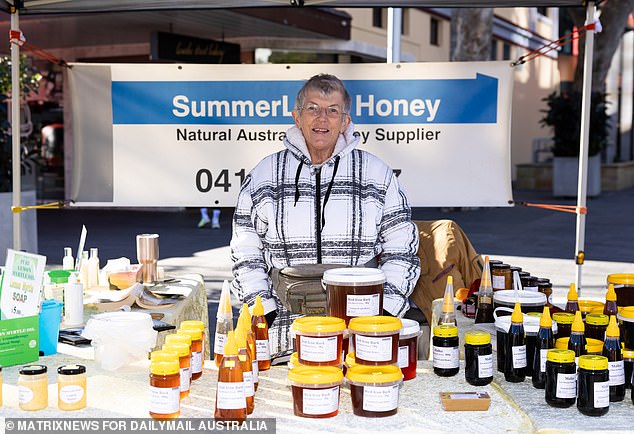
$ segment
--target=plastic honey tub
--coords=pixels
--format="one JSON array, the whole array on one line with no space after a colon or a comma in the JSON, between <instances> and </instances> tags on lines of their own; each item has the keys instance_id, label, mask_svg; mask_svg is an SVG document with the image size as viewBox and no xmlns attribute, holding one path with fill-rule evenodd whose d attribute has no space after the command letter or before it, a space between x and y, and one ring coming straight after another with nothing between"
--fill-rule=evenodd
<instances>
[{"instance_id":1,"label":"plastic honey tub","mask_svg":"<svg viewBox=\"0 0 634 434\"><path fill-rule=\"evenodd\" d=\"M298 363L303 365L316 366L335 366L343 364L342 353L344 332L346 328L345 320L335 317L314 316L300 317L294 321L292 326L295 336L295 346L298 357Z\"/></svg>"},{"instance_id":2,"label":"plastic honey tub","mask_svg":"<svg viewBox=\"0 0 634 434\"><path fill-rule=\"evenodd\" d=\"M398 361L399 337L402 326L401 320L397 318L389 316L370 316L362 317L352 318L348 327L349 331L352 335L352 344L355 354L355 363L363 365L387 365L396 364Z\"/></svg>"},{"instance_id":3,"label":"plastic honey tub","mask_svg":"<svg viewBox=\"0 0 634 434\"><path fill-rule=\"evenodd\" d=\"M340 387L343 379L343 374L340 368L329 366L298 366L288 372L288 378L292 388L293 406L295 416L311 418L325 418L332 417L338 414L339 404Z\"/></svg>"}]
</instances>

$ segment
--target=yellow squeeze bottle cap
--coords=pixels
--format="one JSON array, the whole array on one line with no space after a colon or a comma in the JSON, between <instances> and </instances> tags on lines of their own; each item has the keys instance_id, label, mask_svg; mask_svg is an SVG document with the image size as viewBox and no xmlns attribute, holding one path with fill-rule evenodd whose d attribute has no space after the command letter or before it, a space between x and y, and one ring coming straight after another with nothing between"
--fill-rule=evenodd
<instances>
[{"instance_id":1,"label":"yellow squeeze bottle cap","mask_svg":"<svg viewBox=\"0 0 634 434\"><path fill-rule=\"evenodd\" d=\"M523 323L523 315L521 311L521 307L519 302L515 302L514 308L513 312L511 316L511 321L514 323Z\"/></svg>"},{"instance_id":2,"label":"yellow squeeze bottle cap","mask_svg":"<svg viewBox=\"0 0 634 434\"><path fill-rule=\"evenodd\" d=\"M454 312L454 306L453 283L453 277L448 275L446 286L443 303L442 308L442 312L445 313L450 312Z\"/></svg>"},{"instance_id":3,"label":"yellow squeeze bottle cap","mask_svg":"<svg viewBox=\"0 0 634 434\"><path fill-rule=\"evenodd\" d=\"M617 299L617 297L614 288L614 286L611 282L608 286L608 290L606 294L606 301L616 301Z\"/></svg>"},{"instance_id":4,"label":"yellow squeeze bottle cap","mask_svg":"<svg viewBox=\"0 0 634 434\"><path fill-rule=\"evenodd\" d=\"M261 298L260 296L256 296L256 299L255 304L253 308L253 316L260 316L264 315L264 309Z\"/></svg>"},{"instance_id":5,"label":"yellow squeeze bottle cap","mask_svg":"<svg viewBox=\"0 0 634 434\"><path fill-rule=\"evenodd\" d=\"M577 301L578 299L578 295L576 289L576 287L574 283L571 283L569 289L567 296L567 300L572 301Z\"/></svg>"},{"instance_id":6,"label":"yellow squeeze bottle cap","mask_svg":"<svg viewBox=\"0 0 634 434\"><path fill-rule=\"evenodd\" d=\"M246 331L243 326L241 328L240 326L235 330L234 335L236 340L236 344L238 349L247 348Z\"/></svg>"},{"instance_id":7,"label":"yellow squeeze bottle cap","mask_svg":"<svg viewBox=\"0 0 634 434\"><path fill-rule=\"evenodd\" d=\"M576 311L574 320L573 321L572 326L571 328L572 332L583 332L585 331L585 327L584 323L582 319L581 311Z\"/></svg>"},{"instance_id":8,"label":"yellow squeeze bottle cap","mask_svg":"<svg viewBox=\"0 0 634 434\"><path fill-rule=\"evenodd\" d=\"M550 313L549 307L548 306L544 306L543 312L540 319L540 327L548 328L552 328L552 319Z\"/></svg>"},{"instance_id":9,"label":"yellow squeeze bottle cap","mask_svg":"<svg viewBox=\"0 0 634 434\"><path fill-rule=\"evenodd\" d=\"M615 315L611 315L610 318L609 323L606 330L606 337L620 337L620 330L617 323Z\"/></svg>"},{"instance_id":10,"label":"yellow squeeze bottle cap","mask_svg":"<svg viewBox=\"0 0 634 434\"><path fill-rule=\"evenodd\" d=\"M226 280L224 280L222 288L219 302L219 306L217 314L217 317L221 316L221 315L232 319L232 312L230 300L229 287L229 282Z\"/></svg>"},{"instance_id":11,"label":"yellow squeeze bottle cap","mask_svg":"<svg viewBox=\"0 0 634 434\"><path fill-rule=\"evenodd\" d=\"M227 337L225 342L224 351L224 356L236 356L238 353L238 347L236 342L235 335L234 331L230 331L227 333Z\"/></svg>"},{"instance_id":12,"label":"yellow squeeze bottle cap","mask_svg":"<svg viewBox=\"0 0 634 434\"><path fill-rule=\"evenodd\" d=\"M491 279L489 260L489 256L485 256L485 261L482 275L481 280L480 287L488 287L492 286Z\"/></svg>"}]
</instances>

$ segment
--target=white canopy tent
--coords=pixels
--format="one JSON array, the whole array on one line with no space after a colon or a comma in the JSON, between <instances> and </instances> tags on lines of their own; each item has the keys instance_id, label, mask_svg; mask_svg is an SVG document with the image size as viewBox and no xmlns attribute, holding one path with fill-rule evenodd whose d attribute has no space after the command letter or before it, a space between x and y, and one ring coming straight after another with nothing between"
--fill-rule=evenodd
<instances>
[{"instance_id":1,"label":"white canopy tent","mask_svg":"<svg viewBox=\"0 0 634 434\"><path fill-rule=\"evenodd\" d=\"M11 30L19 31L19 15L24 14L70 14L153 10L196 9L223 9L255 7L397 7L526 7L547 6L552 7L581 6L585 3L581 0L392 0L385 1L371 0L175 0L0 0L0 9L11 14ZM590 100L594 39L594 30L586 31L583 92L581 118L581 127L579 168L577 202L577 210L584 209L586 205L587 187L588 146L590 122ZM12 136L13 208L19 209L21 202L20 165L20 128L12 128ZM585 239L585 215L577 211L575 255L577 267L575 280L577 288L581 289L581 272ZM398 38L400 23L398 11L390 14L389 51L388 61L398 62L400 47ZM12 85L14 89L19 87L19 45L11 44ZM21 250L20 227L20 213L16 211L13 215L13 249ZM19 102L20 97L19 92L12 92L12 117L14 125L19 125ZM594 1L587 3L586 23L595 22L596 6Z\"/></svg>"}]
</instances>

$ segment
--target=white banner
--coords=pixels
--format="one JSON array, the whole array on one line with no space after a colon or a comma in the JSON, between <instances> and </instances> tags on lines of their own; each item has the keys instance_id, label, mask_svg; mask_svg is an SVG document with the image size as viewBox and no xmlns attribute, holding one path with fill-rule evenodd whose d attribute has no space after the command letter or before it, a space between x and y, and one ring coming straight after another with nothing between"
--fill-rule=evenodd
<instances>
[{"instance_id":1,"label":"white banner","mask_svg":"<svg viewBox=\"0 0 634 434\"><path fill-rule=\"evenodd\" d=\"M75 158L72 199L83 205L144 206L235 206L241 180L265 156L281 149L285 131L294 124L291 115L297 93L305 80L316 73L325 72L336 75L344 81L352 99L351 116L361 140L359 146L383 159L395 170L406 190L412 206L508 206L511 199L510 129L512 74L507 62L445 63L282 65L165 65L145 64L123 65L74 64L70 70Z\"/></svg>"}]
</instances>

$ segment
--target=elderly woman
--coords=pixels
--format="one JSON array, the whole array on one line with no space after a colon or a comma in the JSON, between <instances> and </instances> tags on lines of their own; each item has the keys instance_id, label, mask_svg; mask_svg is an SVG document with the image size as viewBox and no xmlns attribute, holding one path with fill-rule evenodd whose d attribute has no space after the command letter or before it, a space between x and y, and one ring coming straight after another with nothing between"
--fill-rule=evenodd
<instances>
[{"instance_id":1,"label":"elderly woman","mask_svg":"<svg viewBox=\"0 0 634 434\"><path fill-rule=\"evenodd\" d=\"M341 80L332 75L320 74L309 79L298 93L293 114L295 125L288 130L284 142L285 149L263 159L247 176L242 185L234 215L231 245L234 279L233 288L240 299L252 306L258 294L262 298L267 320L278 332L277 341L282 349L286 346L288 329L293 318L282 306L273 289L268 272L272 268L316 263L361 266L379 256L379 266L387 276L384 288L384 309L387 314L402 317L409 308L408 298L419 276L420 264L416 254L419 241L417 229L411 220L411 214L406 195L390 167L374 155L356 148L359 141L350 118L351 99Z\"/></svg>"}]
</instances>

